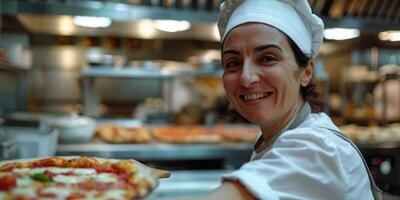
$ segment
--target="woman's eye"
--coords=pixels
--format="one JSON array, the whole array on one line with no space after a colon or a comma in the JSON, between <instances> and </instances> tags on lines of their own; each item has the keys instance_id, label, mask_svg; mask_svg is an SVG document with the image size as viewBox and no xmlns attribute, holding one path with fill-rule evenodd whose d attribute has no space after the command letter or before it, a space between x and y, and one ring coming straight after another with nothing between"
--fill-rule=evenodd
<instances>
[{"instance_id":1,"label":"woman's eye","mask_svg":"<svg viewBox=\"0 0 400 200\"><path fill-rule=\"evenodd\" d=\"M234 68L240 65L240 62L236 61L229 61L225 64L224 68L229 69Z\"/></svg>"},{"instance_id":2,"label":"woman's eye","mask_svg":"<svg viewBox=\"0 0 400 200\"><path fill-rule=\"evenodd\" d=\"M276 57L272 56L262 56L259 60L259 62L265 63L269 63L273 62L277 60Z\"/></svg>"}]
</instances>

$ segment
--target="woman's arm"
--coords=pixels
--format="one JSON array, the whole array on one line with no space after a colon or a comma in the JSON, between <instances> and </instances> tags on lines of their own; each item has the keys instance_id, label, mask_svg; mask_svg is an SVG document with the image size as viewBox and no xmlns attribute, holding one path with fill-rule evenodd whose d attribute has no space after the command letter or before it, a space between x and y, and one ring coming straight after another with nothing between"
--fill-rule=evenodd
<instances>
[{"instance_id":1,"label":"woman's arm","mask_svg":"<svg viewBox=\"0 0 400 200\"><path fill-rule=\"evenodd\" d=\"M222 185L214 190L206 197L203 199L216 200L226 199L235 200L255 200L255 199L243 186L243 185L236 181L224 181Z\"/></svg>"},{"instance_id":2,"label":"woman's arm","mask_svg":"<svg viewBox=\"0 0 400 200\"><path fill-rule=\"evenodd\" d=\"M225 199L234 200L255 200L255 199L239 182L233 181L223 181L222 185L210 192L207 196L199 198L187 197L189 198L183 197L184 198L174 199L175 200L221 200Z\"/></svg>"}]
</instances>

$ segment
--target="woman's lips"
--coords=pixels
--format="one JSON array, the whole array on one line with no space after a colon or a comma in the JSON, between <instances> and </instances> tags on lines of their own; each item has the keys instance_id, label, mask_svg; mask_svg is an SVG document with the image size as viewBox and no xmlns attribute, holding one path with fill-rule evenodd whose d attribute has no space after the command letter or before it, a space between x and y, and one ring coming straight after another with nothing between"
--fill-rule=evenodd
<instances>
[{"instance_id":1,"label":"woman's lips","mask_svg":"<svg viewBox=\"0 0 400 200\"><path fill-rule=\"evenodd\" d=\"M263 99L268 97L272 95L274 93L272 92L262 92L260 93L254 93L243 95L239 95L240 98L245 101L252 101L260 99Z\"/></svg>"}]
</instances>

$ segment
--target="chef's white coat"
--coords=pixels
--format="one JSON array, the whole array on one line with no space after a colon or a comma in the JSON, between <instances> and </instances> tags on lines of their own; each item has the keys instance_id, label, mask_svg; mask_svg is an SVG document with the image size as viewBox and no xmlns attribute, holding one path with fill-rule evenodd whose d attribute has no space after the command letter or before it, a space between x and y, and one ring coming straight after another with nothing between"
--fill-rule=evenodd
<instances>
[{"instance_id":1,"label":"chef's white coat","mask_svg":"<svg viewBox=\"0 0 400 200\"><path fill-rule=\"evenodd\" d=\"M224 176L223 180L234 180L238 181L255 197L262 200L289 199L326 200L374 200L367 171L360 156L352 146L346 141L324 127L328 127L335 130L339 130L325 113L310 113L298 127L291 130L286 131L279 135L268 151L262 153L257 160L252 160L244 165L238 170Z\"/></svg>"}]
</instances>

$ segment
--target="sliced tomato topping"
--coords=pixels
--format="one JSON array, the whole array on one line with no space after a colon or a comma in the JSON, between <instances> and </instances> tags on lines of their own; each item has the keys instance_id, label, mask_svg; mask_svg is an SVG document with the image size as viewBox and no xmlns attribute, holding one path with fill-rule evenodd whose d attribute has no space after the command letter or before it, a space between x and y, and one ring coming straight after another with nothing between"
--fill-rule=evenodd
<instances>
[{"instance_id":1,"label":"sliced tomato topping","mask_svg":"<svg viewBox=\"0 0 400 200\"><path fill-rule=\"evenodd\" d=\"M80 189L88 190L92 190L103 191L109 189L111 189L113 187L114 183L106 183L98 182L91 180L86 181L78 184Z\"/></svg>"},{"instance_id":2,"label":"sliced tomato topping","mask_svg":"<svg viewBox=\"0 0 400 200\"><path fill-rule=\"evenodd\" d=\"M15 200L36 200L36 198L34 197L30 197L21 195L17 195L19 196L15 197Z\"/></svg>"},{"instance_id":3,"label":"sliced tomato topping","mask_svg":"<svg viewBox=\"0 0 400 200\"><path fill-rule=\"evenodd\" d=\"M9 190L14 188L15 186L16 188L16 178L10 175L8 175L0 177L0 190L8 191Z\"/></svg>"},{"instance_id":4,"label":"sliced tomato topping","mask_svg":"<svg viewBox=\"0 0 400 200\"><path fill-rule=\"evenodd\" d=\"M39 167L62 167L62 161L63 161L62 159L48 158L49 159L44 159L32 162L30 167L34 168Z\"/></svg>"},{"instance_id":5,"label":"sliced tomato topping","mask_svg":"<svg viewBox=\"0 0 400 200\"><path fill-rule=\"evenodd\" d=\"M71 194L65 199L68 200L81 200L86 198L86 197L85 193L81 192L76 192Z\"/></svg>"},{"instance_id":6,"label":"sliced tomato topping","mask_svg":"<svg viewBox=\"0 0 400 200\"><path fill-rule=\"evenodd\" d=\"M40 198L54 198L52 199L57 198L57 194L53 193L41 193L40 196Z\"/></svg>"}]
</instances>

